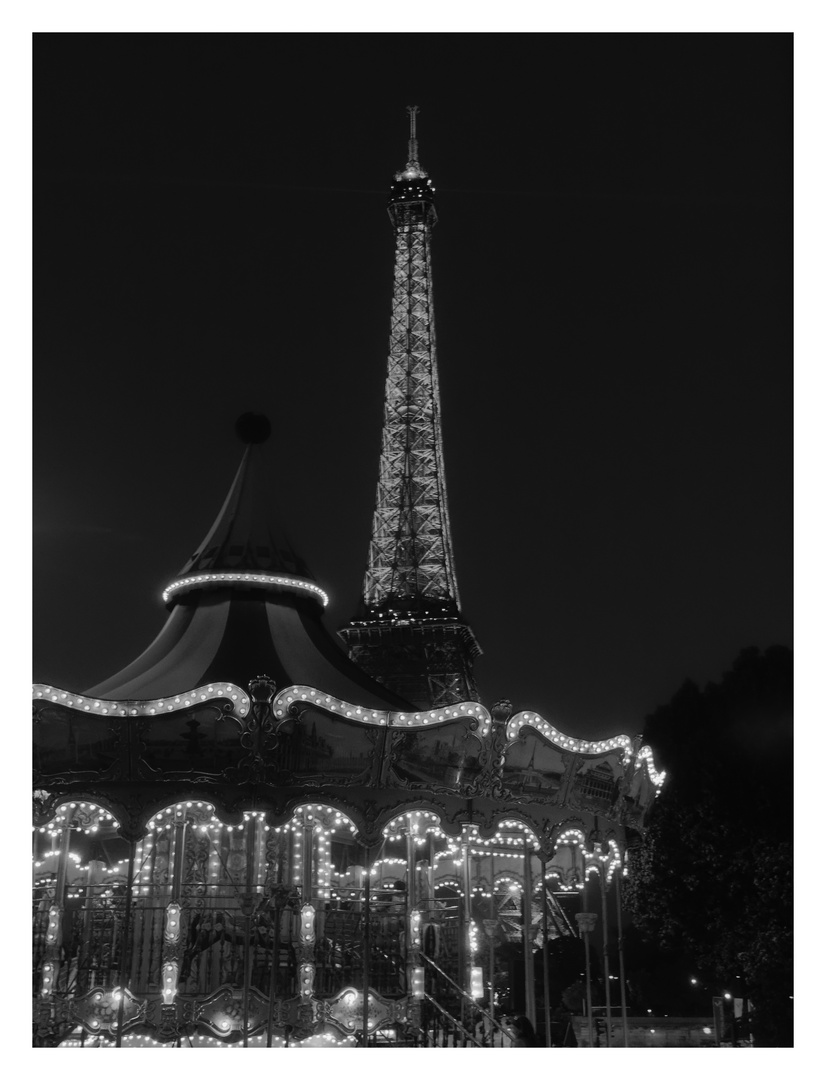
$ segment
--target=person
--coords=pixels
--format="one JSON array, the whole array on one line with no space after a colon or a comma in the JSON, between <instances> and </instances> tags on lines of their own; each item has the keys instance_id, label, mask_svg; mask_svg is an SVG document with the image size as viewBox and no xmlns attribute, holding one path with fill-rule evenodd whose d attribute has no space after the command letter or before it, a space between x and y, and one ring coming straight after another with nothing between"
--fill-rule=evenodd
<instances>
[{"instance_id":1,"label":"person","mask_svg":"<svg viewBox=\"0 0 826 1080\"><path fill-rule=\"evenodd\" d=\"M528 1018L523 1015L519 1015L512 1018L509 1026L513 1032L514 1038L512 1044L513 1047L535 1047L538 1045L535 1032L533 1026Z\"/></svg>"}]
</instances>

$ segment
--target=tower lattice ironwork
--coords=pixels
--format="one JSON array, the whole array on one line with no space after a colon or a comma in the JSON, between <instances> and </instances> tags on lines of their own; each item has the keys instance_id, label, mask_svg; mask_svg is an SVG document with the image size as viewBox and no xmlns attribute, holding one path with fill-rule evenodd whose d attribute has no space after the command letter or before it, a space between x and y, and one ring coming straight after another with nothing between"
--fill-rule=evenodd
<instances>
[{"instance_id":1,"label":"tower lattice ironwork","mask_svg":"<svg viewBox=\"0 0 826 1080\"><path fill-rule=\"evenodd\" d=\"M358 615L340 631L353 659L376 679L422 709L479 698L472 671L473 660L481 651L471 630L461 615L447 504L436 353L430 235L437 219L432 182L419 162L416 126L417 106L409 106L410 130L407 165L395 175L387 208L395 231L395 266L383 432L375 508L362 600Z\"/></svg>"}]
</instances>

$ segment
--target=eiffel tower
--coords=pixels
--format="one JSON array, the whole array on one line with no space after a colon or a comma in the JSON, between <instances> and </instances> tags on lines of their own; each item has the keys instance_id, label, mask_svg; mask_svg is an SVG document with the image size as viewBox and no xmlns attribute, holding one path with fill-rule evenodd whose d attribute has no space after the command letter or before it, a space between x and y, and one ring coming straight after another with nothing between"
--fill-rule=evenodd
<instances>
[{"instance_id":1,"label":"eiffel tower","mask_svg":"<svg viewBox=\"0 0 826 1080\"><path fill-rule=\"evenodd\" d=\"M407 165L395 175L387 208L395 233L395 267L382 444L371 540L361 602L356 616L339 631L353 660L375 679L419 708L441 707L458 701L480 700L472 672L473 660L482 652L471 629L461 615L448 512L443 453L435 335L430 235L437 220L432 182L419 161L416 125L418 106L409 106L410 130Z\"/></svg>"}]
</instances>

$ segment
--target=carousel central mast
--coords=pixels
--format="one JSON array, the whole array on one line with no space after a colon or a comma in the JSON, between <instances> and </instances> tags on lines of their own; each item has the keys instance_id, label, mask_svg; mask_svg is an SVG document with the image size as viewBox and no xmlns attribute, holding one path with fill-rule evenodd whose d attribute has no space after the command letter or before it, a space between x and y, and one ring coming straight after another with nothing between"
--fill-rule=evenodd
<instances>
[{"instance_id":1,"label":"carousel central mast","mask_svg":"<svg viewBox=\"0 0 826 1080\"><path fill-rule=\"evenodd\" d=\"M353 659L377 680L421 708L440 706L463 700L479 700L471 665L481 651L469 626L461 616L447 504L436 354L430 236L437 219L432 182L420 164L416 128L417 106L409 106L410 128L407 166L395 175L387 208L395 233L395 266L382 445L371 539L359 615L340 631Z\"/></svg>"}]
</instances>

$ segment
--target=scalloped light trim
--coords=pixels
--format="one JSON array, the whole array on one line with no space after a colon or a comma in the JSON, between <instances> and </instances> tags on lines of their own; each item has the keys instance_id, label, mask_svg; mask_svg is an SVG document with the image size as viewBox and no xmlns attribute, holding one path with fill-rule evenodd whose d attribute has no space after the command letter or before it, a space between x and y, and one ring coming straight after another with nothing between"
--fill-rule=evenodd
<instances>
[{"instance_id":1,"label":"scalloped light trim","mask_svg":"<svg viewBox=\"0 0 826 1080\"><path fill-rule=\"evenodd\" d=\"M479 721L479 729L472 734L482 737L487 735L491 726L490 712L476 702L464 702L437 709L414 712L402 712L378 710L358 706L332 695L326 694L308 686L295 685L282 690L273 701L274 714L279 719L285 717L290 705L304 701L345 717L365 724L395 728L418 728L442 724L457 719L467 718Z\"/></svg>"},{"instance_id":2,"label":"scalloped light trim","mask_svg":"<svg viewBox=\"0 0 826 1080\"><path fill-rule=\"evenodd\" d=\"M286 587L310 593L326 607L329 602L329 596L323 589L306 579L280 574L215 572L214 573L191 575L173 581L163 590L162 597L165 604L173 594L188 591L194 588L207 587L223 583L248 583L271 588L279 588Z\"/></svg>"},{"instance_id":3,"label":"scalloped light trim","mask_svg":"<svg viewBox=\"0 0 826 1080\"><path fill-rule=\"evenodd\" d=\"M622 734L605 740L591 741L573 738L565 735L538 714L532 712L524 711L513 716L508 722L506 728L506 736L509 741L516 739L522 727L531 727L559 748L576 753L585 754L601 754L616 749L622 749L628 760L633 754L633 742L629 736ZM647 764L649 776L654 784L659 787L665 779L665 771L658 773L653 764L653 752L650 746L642 746L637 754L635 767L639 767L644 760Z\"/></svg>"},{"instance_id":4,"label":"scalloped light trim","mask_svg":"<svg viewBox=\"0 0 826 1080\"><path fill-rule=\"evenodd\" d=\"M32 691L33 699L48 700L80 711L101 715L126 716L149 716L162 715L189 707L200 702L218 699L232 700L237 715L243 717L249 712L249 696L234 684L216 682L178 695L158 699L140 700L127 699L119 701L101 699L75 694L43 684L34 684Z\"/></svg>"}]
</instances>

